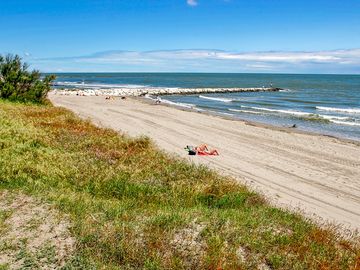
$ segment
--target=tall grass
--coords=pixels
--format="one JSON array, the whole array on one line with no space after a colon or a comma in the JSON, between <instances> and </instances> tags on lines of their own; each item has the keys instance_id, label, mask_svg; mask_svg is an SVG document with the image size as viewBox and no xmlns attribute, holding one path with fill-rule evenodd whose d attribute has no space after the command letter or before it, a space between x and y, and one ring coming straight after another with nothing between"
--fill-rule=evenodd
<instances>
[{"instance_id":1,"label":"tall grass","mask_svg":"<svg viewBox=\"0 0 360 270\"><path fill-rule=\"evenodd\" d=\"M70 215L73 225L72 230L78 241L78 252L68 263L67 268L138 269L254 269L260 267L271 269L356 269L359 265L360 256L358 242L353 243L342 239L336 232L330 229L322 229L298 215L269 206L263 198L229 178L223 177L205 167L192 164L172 157L161 151L146 137L130 138L110 130L96 127L87 121L81 120L69 111L49 105L23 105L0 101L0 189L16 189L51 201L62 211Z\"/></svg>"}]
</instances>

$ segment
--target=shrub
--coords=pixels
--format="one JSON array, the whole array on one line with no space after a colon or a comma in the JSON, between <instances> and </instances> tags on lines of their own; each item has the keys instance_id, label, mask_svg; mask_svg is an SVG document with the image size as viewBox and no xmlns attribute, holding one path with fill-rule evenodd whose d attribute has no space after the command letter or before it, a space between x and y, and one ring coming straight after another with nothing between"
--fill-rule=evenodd
<instances>
[{"instance_id":1,"label":"shrub","mask_svg":"<svg viewBox=\"0 0 360 270\"><path fill-rule=\"evenodd\" d=\"M47 94L51 88L51 83L56 79L55 75L48 75L43 78L38 70L28 71L29 65L22 62L22 58L17 55L9 54L5 56L0 55L0 98L25 102L33 102L42 103L46 97Z\"/></svg>"}]
</instances>

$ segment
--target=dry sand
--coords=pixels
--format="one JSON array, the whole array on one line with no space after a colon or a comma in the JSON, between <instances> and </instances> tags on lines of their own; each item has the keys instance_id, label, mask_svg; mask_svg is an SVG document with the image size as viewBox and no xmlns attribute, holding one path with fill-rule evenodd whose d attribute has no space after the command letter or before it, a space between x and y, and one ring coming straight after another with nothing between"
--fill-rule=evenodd
<instances>
[{"instance_id":1,"label":"dry sand","mask_svg":"<svg viewBox=\"0 0 360 270\"><path fill-rule=\"evenodd\" d=\"M132 99L120 100L107 100L103 97L84 97L55 95L51 93L50 98L55 105L62 106L72 110L84 118L89 118L99 125L108 127L127 133L132 136L147 135L153 139L159 147L195 162L205 164L225 174L233 176L241 182L262 193L273 203L278 206L300 210L307 216L317 220L336 222L344 228L360 229L360 144L325 136L297 132L290 129L268 127L260 125L226 119L201 113L186 111L166 106L150 104ZM205 142L212 148L218 148L220 156L209 157L193 156L188 156L183 148L187 145L197 145Z\"/></svg>"}]
</instances>

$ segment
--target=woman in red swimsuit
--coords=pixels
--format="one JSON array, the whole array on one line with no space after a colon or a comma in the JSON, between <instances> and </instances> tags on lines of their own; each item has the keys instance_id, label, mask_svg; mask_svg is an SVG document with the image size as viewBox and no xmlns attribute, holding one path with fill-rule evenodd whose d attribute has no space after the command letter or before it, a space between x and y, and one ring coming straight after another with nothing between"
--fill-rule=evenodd
<instances>
[{"instance_id":1,"label":"woman in red swimsuit","mask_svg":"<svg viewBox=\"0 0 360 270\"><path fill-rule=\"evenodd\" d=\"M202 144L200 145L196 147L195 146L196 154L199 155L219 155L218 151L215 149L211 150L210 152L208 148L208 146L206 144Z\"/></svg>"}]
</instances>

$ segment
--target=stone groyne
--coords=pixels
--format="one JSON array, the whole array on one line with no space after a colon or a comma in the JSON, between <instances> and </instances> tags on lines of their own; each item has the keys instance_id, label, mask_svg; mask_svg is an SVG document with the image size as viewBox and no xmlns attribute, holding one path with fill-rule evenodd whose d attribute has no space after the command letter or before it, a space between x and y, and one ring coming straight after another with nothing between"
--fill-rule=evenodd
<instances>
[{"instance_id":1,"label":"stone groyne","mask_svg":"<svg viewBox=\"0 0 360 270\"><path fill-rule=\"evenodd\" d=\"M280 88L266 88L261 88L123 88L101 89L54 89L55 94L66 95L91 96L134 96L157 95L164 95L187 94L195 94L218 93L246 92L270 92L283 90Z\"/></svg>"}]
</instances>

